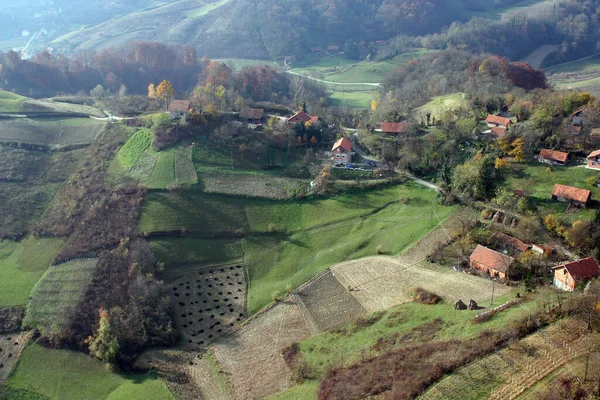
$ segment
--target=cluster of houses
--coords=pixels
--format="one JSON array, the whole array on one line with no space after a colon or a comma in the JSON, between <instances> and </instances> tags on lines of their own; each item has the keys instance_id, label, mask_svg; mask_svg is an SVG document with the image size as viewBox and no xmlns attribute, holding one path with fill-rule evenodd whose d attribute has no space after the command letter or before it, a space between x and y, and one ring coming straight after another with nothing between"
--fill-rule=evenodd
<instances>
[{"instance_id":1,"label":"cluster of houses","mask_svg":"<svg viewBox=\"0 0 600 400\"><path fill-rule=\"evenodd\" d=\"M600 268L592 256L584 259L563 263L553 268L554 272L553 285L560 289L567 291L572 291L584 285L590 280L594 278L600 277ZM478 245L469 258L469 265L473 268L491 276L491 277L505 280L509 279L514 258L510 256L481 245ZM531 251L541 253L545 252L545 248L538 245L528 245L516 238L500 233L495 235L499 242L503 243L506 249L510 249L514 252L520 252Z\"/></svg>"}]
</instances>

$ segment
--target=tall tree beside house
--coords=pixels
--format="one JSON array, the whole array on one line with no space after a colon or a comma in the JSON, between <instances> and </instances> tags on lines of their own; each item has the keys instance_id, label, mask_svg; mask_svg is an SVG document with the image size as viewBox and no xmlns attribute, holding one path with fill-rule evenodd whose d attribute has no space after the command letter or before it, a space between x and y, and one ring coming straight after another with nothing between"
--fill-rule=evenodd
<instances>
[{"instance_id":1,"label":"tall tree beside house","mask_svg":"<svg viewBox=\"0 0 600 400\"><path fill-rule=\"evenodd\" d=\"M171 84L168 80L163 80L156 88L157 97L164 99L165 103L165 108L169 107L168 106L169 101L174 97L175 93L173 88Z\"/></svg>"}]
</instances>

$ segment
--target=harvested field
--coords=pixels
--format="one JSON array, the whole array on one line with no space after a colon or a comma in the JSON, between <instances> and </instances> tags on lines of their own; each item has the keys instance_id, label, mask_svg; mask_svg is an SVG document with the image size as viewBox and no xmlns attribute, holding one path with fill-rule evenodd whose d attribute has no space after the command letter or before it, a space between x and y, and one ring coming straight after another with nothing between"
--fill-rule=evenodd
<instances>
[{"instance_id":1,"label":"harvested field","mask_svg":"<svg viewBox=\"0 0 600 400\"><path fill-rule=\"evenodd\" d=\"M238 196L263 198L279 200L289 199L297 193L306 193L308 186L308 181L300 179L284 178L267 175L250 174L246 175L236 174L229 174L225 172L217 173L205 173L201 174L201 179L206 193L224 194Z\"/></svg>"},{"instance_id":2,"label":"harvested field","mask_svg":"<svg viewBox=\"0 0 600 400\"><path fill-rule=\"evenodd\" d=\"M246 318L246 290L247 284L244 269L240 266L215 267L186 273L183 278L172 283L172 297L176 323L183 336L184 343L191 348L203 347L232 331Z\"/></svg>"},{"instance_id":3,"label":"harvested field","mask_svg":"<svg viewBox=\"0 0 600 400\"><path fill-rule=\"evenodd\" d=\"M233 335L213 345L212 350L215 358L228 378L233 389L235 399L261 399L278 392L290 385L291 372L288 368L281 354L282 350L293 343L298 342L310 336L310 331L307 321L298 305L290 302L282 302L277 304L270 310L249 321L245 326Z\"/></svg>"},{"instance_id":4,"label":"harvested field","mask_svg":"<svg viewBox=\"0 0 600 400\"><path fill-rule=\"evenodd\" d=\"M14 369L24 348L28 342L31 336L31 332L23 332L19 333L0 335L0 384L5 383L11 373Z\"/></svg>"},{"instance_id":5,"label":"harvested field","mask_svg":"<svg viewBox=\"0 0 600 400\"><path fill-rule=\"evenodd\" d=\"M96 269L97 259L78 259L51 267L33 289L22 326L37 328L46 336L61 336L68 326L73 313L82 299L86 289L91 282Z\"/></svg>"},{"instance_id":6,"label":"harvested field","mask_svg":"<svg viewBox=\"0 0 600 400\"><path fill-rule=\"evenodd\" d=\"M0 141L17 142L52 146L89 144L98 134L104 123L96 120L85 118L45 118L41 119L18 118L19 119L0 120Z\"/></svg>"},{"instance_id":7,"label":"harvested field","mask_svg":"<svg viewBox=\"0 0 600 400\"><path fill-rule=\"evenodd\" d=\"M305 305L308 316L312 319L317 329L315 333L319 333L352 321L364 314L366 311L358 301L352 296L348 290L339 283L330 270L327 271L297 290L297 298Z\"/></svg>"},{"instance_id":8,"label":"harvested field","mask_svg":"<svg viewBox=\"0 0 600 400\"><path fill-rule=\"evenodd\" d=\"M556 45L542 45L523 59L522 61L530 64L534 68L540 68L547 57L554 52L560 48Z\"/></svg>"}]
</instances>

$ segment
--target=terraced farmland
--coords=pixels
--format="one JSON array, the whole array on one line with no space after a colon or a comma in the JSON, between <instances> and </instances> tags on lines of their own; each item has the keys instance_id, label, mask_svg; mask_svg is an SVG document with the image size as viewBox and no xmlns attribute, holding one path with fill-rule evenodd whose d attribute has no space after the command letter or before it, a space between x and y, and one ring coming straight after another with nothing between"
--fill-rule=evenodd
<instances>
[{"instance_id":1,"label":"terraced farmland","mask_svg":"<svg viewBox=\"0 0 600 400\"><path fill-rule=\"evenodd\" d=\"M86 289L91 282L96 269L97 259L76 259L50 268L43 277L36 285L32 292L23 323L25 327L37 328L46 336L60 336L68 326L72 315L82 298Z\"/></svg>"}]
</instances>

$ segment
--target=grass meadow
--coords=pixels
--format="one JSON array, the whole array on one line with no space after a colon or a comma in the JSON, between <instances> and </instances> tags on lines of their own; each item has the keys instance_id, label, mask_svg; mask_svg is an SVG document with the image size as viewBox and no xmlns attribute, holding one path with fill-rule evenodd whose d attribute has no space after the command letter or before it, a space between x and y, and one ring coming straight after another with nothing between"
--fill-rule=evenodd
<instances>
[{"instance_id":1,"label":"grass meadow","mask_svg":"<svg viewBox=\"0 0 600 400\"><path fill-rule=\"evenodd\" d=\"M461 92L460 92L450 94L436 97L426 104L420 107L416 108L412 111L413 116L419 121L426 122L426 114L431 113L432 118L440 119L444 112L466 108L468 105L466 98L466 94Z\"/></svg>"},{"instance_id":2,"label":"grass meadow","mask_svg":"<svg viewBox=\"0 0 600 400\"><path fill-rule=\"evenodd\" d=\"M512 189L523 189L529 198L531 205L537 209L541 209L546 212L555 214L564 223L571 224L576 220L590 219L594 217L595 209L582 209L574 214L565 214L567 207L566 203L551 200L551 194L554 184L562 184L592 191L592 201L600 201L600 188L589 185L585 180L598 174L580 166L552 166L542 163L532 161L520 163L510 163L507 168L502 174L504 178L502 186Z\"/></svg>"},{"instance_id":3,"label":"grass meadow","mask_svg":"<svg viewBox=\"0 0 600 400\"><path fill-rule=\"evenodd\" d=\"M51 146L62 145L69 145L88 144L93 140L104 125L103 122L87 118L18 118L10 119L0 120L0 141L19 142Z\"/></svg>"},{"instance_id":4,"label":"grass meadow","mask_svg":"<svg viewBox=\"0 0 600 400\"><path fill-rule=\"evenodd\" d=\"M26 399L73 400L87 399L118 400L142 400L146 399L167 400L174 399L164 383L154 374L129 375L112 372L107 366L85 354L73 351L48 349L32 343L23 352L19 363L7 383L7 387L14 394L21 394Z\"/></svg>"},{"instance_id":5,"label":"grass meadow","mask_svg":"<svg viewBox=\"0 0 600 400\"><path fill-rule=\"evenodd\" d=\"M8 113L13 112L17 112L21 110L24 102L27 98L13 93L12 92L0 91L0 112Z\"/></svg>"},{"instance_id":6,"label":"grass meadow","mask_svg":"<svg viewBox=\"0 0 600 400\"><path fill-rule=\"evenodd\" d=\"M50 266L53 260L58 253L63 243L62 239L42 239L33 237L29 237L19 242L15 242L6 240L0 242L0 307L20 305L26 305L32 289Z\"/></svg>"},{"instance_id":7,"label":"grass meadow","mask_svg":"<svg viewBox=\"0 0 600 400\"><path fill-rule=\"evenodd\" d=\"M181 231L196 238L207 240L195 243L187 239L170 239L168 245L173 246L181 240L184 246L205 246L213 237L238 235L242 237L243 260L249 275L248 309L252 314L272 301L274 293L284 294L288 286L295 287L329 266L338 262L375 254L378 248L386 254L397 254L408 248L450 215L453 209L438 205L435 192L411 183L401 185L379 190L338 196L332 198L294 202L274 201L205 194L197 191L187 191L179 193L151 193L145 201L138 229L142 233ZM159 260L169 264L169 252L165 250L159 253ZM217 261L237 262L238 252L233 252L229 261L224 257ZM185 269L185 262L174 260L173 265L181 264Z\"/></svg>"},{"instance_id":8,"label":"grass meadow","mask_svg":"<svg viewBox=\"0 0 600 400\"><path fill-rule=\"evenodd\" d=\"M22 326L32 328L37 328L46 336L60 336L68 326L72 314L83 297L85 291L91 282L96 269L97 259L82 259L75 260L51 267L37 283L32 291L30 299Z\"/></svg>"}]
</instances>

